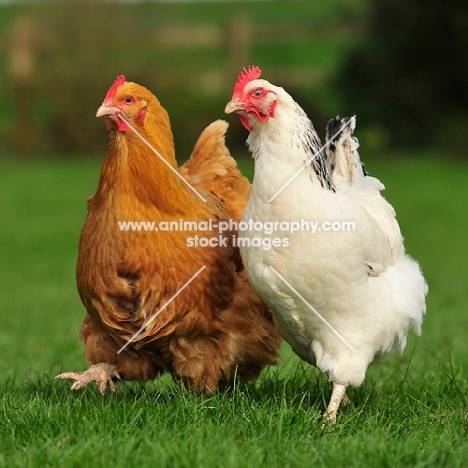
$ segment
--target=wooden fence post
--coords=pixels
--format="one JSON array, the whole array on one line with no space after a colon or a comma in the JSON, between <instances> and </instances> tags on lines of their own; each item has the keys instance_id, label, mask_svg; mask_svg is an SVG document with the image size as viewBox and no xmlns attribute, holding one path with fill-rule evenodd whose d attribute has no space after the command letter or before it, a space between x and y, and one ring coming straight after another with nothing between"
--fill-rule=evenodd
<instances>
[{"instance_id":1,"label":"wooden fence post","mask_svg":"<svg viewBox=\"0 0 468 468\"><path fill-rule=\"evenodd\" d=\"M225 79L225 83L229 84L229 89L231 90L238 75L243 68L249 66L250 48L252 40L252 29L251 22L248 16L244 15L237 15L232 18L227 27L227 46L229 61L227 73L227 78Z\"/></svg>"},{"instance_id":2,"label":"wooden fence post","mask_svg":"<svg viewBox=\"0 0 468 468\"><path fill-rule=\"evenodd\" d=\"M7 60L7 70L11 77L13 95L15 110L15 120L12 137L13 149L15 153L23 155L32 153L37 150L38 138L38 134L34 118L33 105L33 51L32 22L29 17L23 16L17 19L9 32L8 41L8 45L6 50Z\"/></svg>"}]
</instances>

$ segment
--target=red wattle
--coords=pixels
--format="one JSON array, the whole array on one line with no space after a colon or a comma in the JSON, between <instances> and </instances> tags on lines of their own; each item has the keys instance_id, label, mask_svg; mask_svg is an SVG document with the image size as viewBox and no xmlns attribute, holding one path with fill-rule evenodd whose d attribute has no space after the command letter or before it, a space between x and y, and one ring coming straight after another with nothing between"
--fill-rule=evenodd
<instances>
[{"instance_id":1,"label":"red wattle","mask_svg":"<svg viewBox=\"0 0 468 468\"><path fill-rule=\"evenodd\" d=\"M239 115L241 122L243 125L249 132L252 131L252 127L253 128L248 121L248 120L245 116L241 115Z\"/></svg>"},{"instance_id":2,"label":"red wattle","mask_svg":"<svg viewBox=\"0 0 468 468\"><path fill-rule=\"evenodd\" d=\"M116 114L117 120L117 126L119 131L127 131L129 128L128 124L123 120L120 118L120 114Z\"/></svg>"}]
</instances>

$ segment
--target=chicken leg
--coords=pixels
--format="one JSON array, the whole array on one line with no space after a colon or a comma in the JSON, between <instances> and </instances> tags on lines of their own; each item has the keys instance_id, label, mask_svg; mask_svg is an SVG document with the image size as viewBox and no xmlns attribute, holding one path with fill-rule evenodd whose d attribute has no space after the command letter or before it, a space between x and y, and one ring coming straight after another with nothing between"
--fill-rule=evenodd
<instances>
[{"instance_id":1,"label":"chicken leg","mask_svg":"<svg viewBox=\"0 0 468 468\"><path fill-rule=\"evenodd\" d=\"M327 422L336 423L337 412L340 405L343 406L347 405L349 403L349 399L345 393L346 391L346 386L341 384L333 383L333 389L329 404L323 416L324 420Z\"/></svg>"},{"instance_id":2,"label":"chicken leg","mask_svg":"<svg viewBox=\"0 0 468 468\"><path fill-rule=\"evenodd\" d=\"M74 372L67 372L60 374L55 377L57 379L70 379L75 380L71 388L73 390L78 390L86 386L93 381L97 383L100 393L104 395L107 387L115 394L117 390L112 378L116 378L120 379L120 375L116 370L117 366L102 362L91 366L86 371L78 373Z\"/></svg>"}]
</instances>

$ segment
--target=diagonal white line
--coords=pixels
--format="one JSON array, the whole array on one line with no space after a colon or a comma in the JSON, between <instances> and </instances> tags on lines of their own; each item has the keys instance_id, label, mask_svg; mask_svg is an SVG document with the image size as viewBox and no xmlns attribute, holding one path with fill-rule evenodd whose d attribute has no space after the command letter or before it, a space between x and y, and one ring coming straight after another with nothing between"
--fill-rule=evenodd
<instances>
[{"instance_id":1,"label":"diagonal white line","mask_svg":"<svg viewBox=\"0 0 468 468\"><path fill-rule=\"evenodd\" d=\"M319 314L311 304L307 302L301 294L281 275L271 266L268 267L290 288L303 302L308 308L314 312L317 317L325 323L332 332L342 340L344 344L350 348L354 353L358 353L337 330L326 320Z\"/></svg>"},{"instance_id":2,"label":"diagonal white line","mask_svg":"<svg viewBox=\"0 0 468 468\"><path fill-rule=\"evenodd\" d=\"M144 325L127 341L125 345L120 348L117 354L120 354L139 334L158 316L161 312L165 308L189 285L207 266L203 266L175 293Z\"/></svg>"},{"instance_id":3,"label":"diagonal white line","mask_svg":"<svg viewBox=\"0 0 468 468\"><path fill-rule=\"evenodd\" d=\"M159 152L139 133L121 114L118 114L118 118L120 118L123 122L127 124L132 131L162 160L163 164L164 163L190 188L203 202L208 202L189 182L185 179L181 175L175 168L171 166Z\"/></svg>"},{"instance_id":4,"label":"diagonal white line","mask_svg":"<svg viewBox=\"0 0 468 468\"><path fill-rule=\"evenodd\" d=\"M291 183L311 162L326 148L327 148L334 138L338 136L353 120L355 117L353 116L350 120L331 137L318 151L314 153L310 159L284 184L267 202L270 203Z\"/></svg>"}]
</instances>

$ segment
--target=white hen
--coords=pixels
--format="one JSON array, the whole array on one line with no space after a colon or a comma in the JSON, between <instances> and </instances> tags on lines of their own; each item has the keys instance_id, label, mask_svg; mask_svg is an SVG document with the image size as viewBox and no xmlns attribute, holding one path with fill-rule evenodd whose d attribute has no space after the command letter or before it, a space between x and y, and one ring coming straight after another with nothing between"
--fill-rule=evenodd
<instances>
[{"instance_id":1,"label":"white hen","mask_svg":"<svg viewBox=\"0 0 468 468\"><path fill-rule=\"evenodd\" d=\"M404 253L403 241L392 206L380 195L383 185L365 172L357 152L357 142L352 136L355 119L337 120L329 124L329 134L340 133L330 142L328 164L324 157L319 138L306 114L285 90L259 78L261 71L255 67L242 72L236 84L232 99L226 106L226 113L237 112L250 134L247 141L255 161L255 171L251 196L243 219L274 226L276 230L252 230L244 233L244 246L240 245L241 254L250 282L274 312L282 335L300 357L328 374L334 388L324 417L335 422L339 404L345 401L346 386L360 386L370 363L396 347L401 353L405 347L407 333L411 328L420 335L427 286L417 263ZM302 230L287 234L287 243L263 242L266 237L284 237L283 228L300 222ZM306 221L319 223L315 233L305 229ZM335 230L331 226L343 226L349 229ZM340 125L346 129L339 132Z\"/></svg>"}]
</instances>

